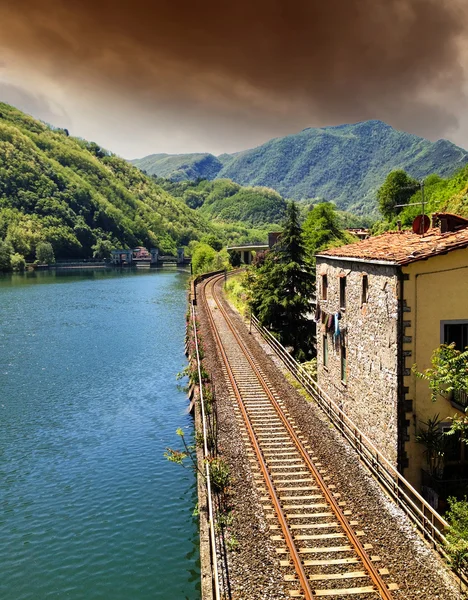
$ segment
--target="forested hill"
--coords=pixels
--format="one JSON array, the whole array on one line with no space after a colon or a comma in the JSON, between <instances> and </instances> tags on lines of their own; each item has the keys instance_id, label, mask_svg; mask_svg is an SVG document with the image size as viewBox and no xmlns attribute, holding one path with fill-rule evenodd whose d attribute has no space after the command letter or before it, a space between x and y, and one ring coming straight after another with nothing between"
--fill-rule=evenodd
<instances>
[{"instance_id":1,"label":"forested hill","mask_svg":"<svg viewBox=\"0 0 468 600\"><path fill-rule=\"evenodd\" d=\"M213 181L208 180L175 182L160 178L155 180L173 196L182 200L190 207L197 210L211 220L223 223L241 223L249 227L263 227L281 223L286 215L286 201L275 191L267 188L255 187L244 187L229 180L220 179Z\"/></svg>"},{"instance_id":2,"label":"forested hill","mask_svg":"<svg viewBox=\"0 0 468 600\"><path fill-rule=\"evenodd\" d=\"M335 202L339 208L348 210L358 214L377 214L376 192L392 169L402 168L415 178L422 178L434 172L442 176L449 176L468 163L468 152L445 140L432 142L409 133L396 130L383 122L374 120L354 124L320 128L308 128L296 134L274 139L256 148L235 154L216 157L209 155L157 155L152 161L149 157L132 162L152 174L161 175L176 180L202 178L228 178L242 185L263 186L275 189L284 197L297 199L318 198Z\"/></svg>"},{"instance_id":3,"label":"forested hill","mask_svg":"<svg viewBox=\"0 0 468 600\"><path fill-rule=\"evenodd\" d=\"M177 246L186 244L212 230L205 219L159 186L150 178L124 160L87 141L70 137L65 129L54 129L6 104L0 102L0 241L6 240L13 251L33 260L37 244L43 241L50 242L57 257L91 257L97 244L105 242L108 247L133 247L140 245L159 248L164 252L175 252Z\"/></svg>"}]
</instances>

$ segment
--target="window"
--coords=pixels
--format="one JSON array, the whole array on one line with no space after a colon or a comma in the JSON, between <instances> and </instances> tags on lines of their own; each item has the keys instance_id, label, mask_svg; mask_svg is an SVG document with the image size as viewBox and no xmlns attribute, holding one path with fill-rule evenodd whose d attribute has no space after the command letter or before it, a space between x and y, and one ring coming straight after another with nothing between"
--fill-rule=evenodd
<instances>
[{"instance_id":1,"label":"window","mask_svg":"<svg viewBox=\"0 0 468 600\"><path fill-rule=\"evenodd\" d=\"M323 365L326 367L328 367L328 339L326 335L324 335L323 338Z\"/></svg>"},{"instance_id":2,"label":"window","mask_svg":"<svg viewBox=\"0 0 468 600\"><path fill-rule=\"evenodd\" d=\"M362 279L362 291L361 304L363 304L367 303L368 293L368 276L363 274Z\"/></svg>"},{"instance_id":3,"label":"window","mask_svg":"<svg viewBox=\"0 0 468 600\"><path fill-rule=\"evenodd\" d=\"M441 342L447 344L455 343L455 349L462 351L468 347L468 321L463 321L441 321ZM468 406L468 391L454 391L450 394L450 399L455 406L460 410L465 410Z\"/></svg>"},{"instance_id":4,"label":"window","mask_svg":"<svg viewBox=\"0 0 468 600\"><path fill-rule=\"evenodd\" d=\"M347 381L347 357L345 344L341 345L341 381L344 383L348 382Z\"/></svg>"},{"instance_id":5,"label":"window","mask_svg":"<svg viewBox=\"0 0 468 600\"><path fill-rule=\"evenodd\" d=\"M463 351L468 345L468 322L444 322L443 325L443 343L448 344L454 343L457 350Z\"/></svg>"},{"instance_id":6,"label":"window","mask_svg":"<svg viewBox=\"0 0 468 600\"><path fill-rule=\"evenodd\" d=\"M322 292L322 300L327 300L328 284L327 275L325 274L326 275L322 275L322 286L321 288Z\"/></svg>"},{"instance_id":7,"label":"window","mask_svg":"<svg viewBox=\"0 0 468 600\"><path fill-rule=\"evenodd\" d=\"M343 309L346 307L346 277L340 277L340 308Z\"/></svg>"},{"instance_id":8,"label":"window","mask_svg":"<svg viewBox=\"0 0 468 600\"><path fill-rule=\"evenodd\" d=\"M445 462L451 462L455 461L457 462L463 460L462 453L462 449L461 436L459 432L444 437L444 458ZM443 433L446 434L451 430L451 425L449 425L442 423L441 428Z\"/></svg>"}]
</instances>

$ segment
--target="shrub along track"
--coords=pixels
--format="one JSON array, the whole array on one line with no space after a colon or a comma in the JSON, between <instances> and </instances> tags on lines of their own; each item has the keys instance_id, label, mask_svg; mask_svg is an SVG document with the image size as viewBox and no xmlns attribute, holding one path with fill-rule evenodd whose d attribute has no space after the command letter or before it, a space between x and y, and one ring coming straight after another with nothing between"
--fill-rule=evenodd
<instances>
[{"instance_id":1,"label":"shrub along track","mask_svg":"<svg viewBox=\"0 0 468 600\"><path fill-rule=\"evenodd\" d=\"M237 434L231 424L221 423L221 432L228 430L226 439L222 442L229 450L234 468L242 473L242 480L235 483L234 503L240 513L236 518L241 543L248 546L248 550L231 555L228 562L231 572L230 590L225 588L226 598L280 598L288 595L309 598L321 597L342 598L358 597L371 598L454 598L454 591L447 584L447 595L440 589L433 595L429 594L426 579L423 586L424 593L408 594L402 588L392 593L388 584L381 577L389 572L373 551L371 543L363 543L364 530L360 530L345 502L316 457L311 445L294 422L293 416L280 397L286 384L272 383L266 368L269 362L260 352L247 349L240 336L228 324L231 318L218 298L220 277L204 283L201 296L206 298L204 310L218 343L224 364L213 367L229 381L231 401L237 399L238 426L243 448L232 438ZM249 484L248 469L242 460L246 456L250 461L255 491ZM304 406L305 402L290 389L287 394ZM264 515L255 512L252 505L260 500ZM250 494L250 502L236 498L239 492ZM242 336L250 347L254 342L244 330ZM249 559L256 578L249 578ZM261 566L254 558L257 553L263 558ZM246 523L244 511L250 514L251 524ZM229 420L229 414L225 409L223 418ZM331 436L330 431L323 431L323 436ZM243 325L238 322L237 327L242 331ZM221 386L218 380L218 397ZM371 495L375 496L375 485Z\"/></svg>"}]
</instances>

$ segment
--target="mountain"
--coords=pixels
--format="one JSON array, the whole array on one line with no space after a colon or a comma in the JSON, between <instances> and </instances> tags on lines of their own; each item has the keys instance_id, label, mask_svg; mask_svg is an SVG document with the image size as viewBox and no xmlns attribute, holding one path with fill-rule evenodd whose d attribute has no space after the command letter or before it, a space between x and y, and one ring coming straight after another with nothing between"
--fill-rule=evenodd
<instances>
[{"instance_id":1,"label":"mountain","mask_svg":"<svg viewBox=\"0 0 468 600\"><path fill-rule=\"evenodd\" d=\"M256 148L230 155L215 157L211 155L191 155L165 156L163 174L161 158L156 161L141 159L133 164L145 163L145 170L150 173L180 180L183 172L187 174L193 169L197 177L216 178L228 178L242 185L263 186L275 189L284 197L297 199L318 198L335 202L339 208L363 215L377 214L376 192L390 171L397 168L402 168L415 178L422 178L434 172L442 176L449 176L468 163L468 152L446 140L430 141L412 134L399 131L380 121L374 120L357 123L330 127L304 129L299 133L271 140ZM210 168L205 171L203 164L211 156ZM214 175L215 167L220 168Z\"/></svg>"},{"instance_id":2,"label":"mountain","mask_svg":"<svg viewBox=\"0 0 468 600\"><path fill-rule=\"evenodd\" d=\"M29 259L34 259L36 245L42 241L50 242L57 257L91 257L96 244L106 242L108 247L134 247L140 245L159 248L164 252L175 252L177 247L213 231L205 218L171 195L138 169L92 142L70 137L67 130L54 128L34 119L9 105L0 102L0 242L5 239L15 251Z\"/></svg>"}]
</instances>

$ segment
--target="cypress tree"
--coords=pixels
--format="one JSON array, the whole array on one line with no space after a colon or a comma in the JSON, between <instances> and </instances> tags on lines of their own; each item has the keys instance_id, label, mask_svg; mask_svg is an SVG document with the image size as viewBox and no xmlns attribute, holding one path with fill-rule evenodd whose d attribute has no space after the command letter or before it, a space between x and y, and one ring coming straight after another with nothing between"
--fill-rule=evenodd
<instances>
[{"instance_id":1,"label":"cypress tree","mask_svg":"<svg viewBox=\"0 0 468 600\"><path fill-rule=\"evenodd\" d=\"M315 330L314 324L307 315L312 311L311 300L314 284L312 270L306 259L306 255L297 206L294 202L288 204L287 215L282 234L274 248L268 253L264 262L253 277L251 306L261 323L272 330L284 345L292 347L294 355L299 359L303 359L312 353L312 340Z\"/></svg>"}]
</instances>

